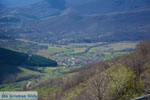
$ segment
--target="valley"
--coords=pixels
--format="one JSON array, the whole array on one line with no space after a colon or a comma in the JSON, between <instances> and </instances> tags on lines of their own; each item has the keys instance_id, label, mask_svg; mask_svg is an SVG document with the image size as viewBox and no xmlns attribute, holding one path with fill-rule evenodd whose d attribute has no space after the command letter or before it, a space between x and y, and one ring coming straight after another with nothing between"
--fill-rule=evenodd
<instances>
[{"instance_id":1,"label":"valley","mask_svg":"<svg viewBox=\"0 0 150 100\"><path fill-rule=\"evenodd\" d=\"M92 63L96 63L100 61L103 61L114 58L114 57L121 56L130 52L133 51L138 43L138 41L136 42L129 42L129 41L109 43L109 42L86 43L71 43L67 45L51 44L44 43L40 43L32 41L21 39L16 39L13 45L12 43L8 43L11 41L9 40L6 42L4 39L3 42L0 42L1 47L8 48L13 50L27 53L31 54L35 54L49 58L58 62L58 67L37 67L33 69L27 69L20 65L21 73L18 73L16 79L17 81L12 84L13 83L4 84L0 85L0 90L16 90L26 88L26 86L30 81L30 85L28 87L28 88L33 86L35 84L39 84L44 81L48 79L50 79L54 77L58 77L64 75L73 70ZM7 43L7 46L2 43L5 41L5 43ZM17 42L17 46L15 44L16 44Z\"/></svg>"},{"instance_id":2,"label":"valley","mask_svg":"<svg viewBox=\"0 0 150 100\"><path fill-rule=\"evenodd\" d=\"M0 44L2 48L3 45L5 49L6 48L11 48L11 49L23 52L26 52L31 54L35 54L50 58L57 61L60 64L58 65L68 66L66 67L73 66L80 66L96 62L105 60L105 58L109 58L110 56L114 56L118 55L125 54L131 51L135 48L138 41L132 42L127 41L121 42L105 42L87 43L72 43L64 45L56 44L39 43L37 42L21 39L16 39L16 43L15 41L13 45L12 43L9 45L9 40L6 47L5 44L4 45L2 41ZM18 43L20 44L17 44L17 48L14 44ZM24 49L27 48L29 49ZM5 42L6 44L6 41Z\"/></svg>"},{"instance_id":3,"label":"valley","mask_svg":"<svg viewBox=\"0 0 150 100\"><path fill-rule=\"evenodd\" d=\"M39 100L129 100L143 95L150 94L150 26L150 0L81 0L56 0L2 0L0 3L0 91L38 91Z\"/></svg>"}]
</instances>

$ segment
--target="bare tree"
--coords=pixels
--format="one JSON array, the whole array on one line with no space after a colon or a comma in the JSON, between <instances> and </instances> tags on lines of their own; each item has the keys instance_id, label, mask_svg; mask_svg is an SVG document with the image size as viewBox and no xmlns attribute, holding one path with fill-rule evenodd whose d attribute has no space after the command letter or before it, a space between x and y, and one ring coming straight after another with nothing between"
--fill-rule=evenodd
<instances>
[{"instance_id":1,"label":"bare tree","mask_svg":"<svg viewBox=\"0 0 150 100\"><path fill-rule=\"evenodd\" d=\"M91 100L107 100L108 94L107 93L108 81L102 74L100 75L99 75L93 79L90 81L92 81L88 88L86 92L87 92L88 99Z\"/></svg>"}]
</instances>

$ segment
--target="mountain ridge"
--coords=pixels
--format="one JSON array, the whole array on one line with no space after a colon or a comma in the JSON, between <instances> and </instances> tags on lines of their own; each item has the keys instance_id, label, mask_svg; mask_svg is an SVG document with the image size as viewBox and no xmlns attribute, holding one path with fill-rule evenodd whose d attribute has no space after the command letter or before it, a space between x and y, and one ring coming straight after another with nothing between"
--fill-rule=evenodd
<instances>
[{"instance_id":1,"label":"mountain ridge","mask_svg":"<svg viewBox=\"0 0 150 100\"><path fill-rule=\"evenodd\" d=\"M97 15L96 16L90 15L86 16L74 15L69 15L59 16L48 19L37 21L27 23L26 26L32 26L29 28L35 31L34 34L38 34L43 33L45 34L37 35L37 37L35 40L39 41L38 37L45 37L46 34L47 38L48 36L47 41L51 39L51 41L55 41L58 39L57 38L61 41L60 43L64 42L60 40L67 39L67 38L75 41L76 42L80 42L80 39L82 39L81 42L84 42L84 38L85 40L87 39L94 42L93 40L101 41L105 41L112 40L112 41L119 40L118 35L122 35L123 32L124 34L124 39L122 38L124 40L138 41L139 40L145 39L148 37L150 37L148 33L149 33L148 27L150 23L149 22L150 11L148 8L147 10L135 11L130 12L113 14ZM73 35L74 39L71 39L71 38ZM39 31L39 28L38 27L42 27ZM30 34L31 36L29 37L34 37Z\"/></svg>"},{"instance_id":2,"label":"mountain ridge","mask_svg":"<svg viewBox=\"0 0 150 100\"><path fill-rule=\"evenodd\" d=\"M150 2L147 0L128 0L124 1L118 0L94 0L83 1L81 2L78 0L71 1L67 0L54 0L56 1L50 0L43 0L31 5L23 7L13 8L14 10L15 11L17 10L19 15L20 14L31 16L34 16L38 18L40 14L40 17L51 16L60 14L63 11L67 9L72 9L67 13L70 14L82 15L91 14L105 14L115 12L131 11L132 10L145 9L150 8ZM10 14L13 10L9 11L11 12L7 12Z\"/></svg>"},{"instance_id":3,"label":"mountain ridge","mask_svg":"<svg viewBox=\"0 0 150 100\"><path fill-rule=\"evenodd\" d=\"M15 8L9 9L9 8L1 10L1 17L8 19L9 18L20 20L21 21L17 23L11 22L3 23L0 34L12 32L15 38L24 38L28 40L32 40L37 42L41 42L39 38L45 38L44 42L49 43L59 43L66 44L76 42L76 43L81 42L95 42L102 41L104 42L109 40L109 42L114 41L120 41L121 39L124 41L136 41L140 40L147 39L149 30L148 28L150 23L149 24L150 18L149 20L150 5L149 7L150 2L147 0L129 0L125 1L117 0L106 0L108 1L102 0L93 0L95 1L90 0L81 2L79 0L75 1L64 0L62 1L58 0L54 1L50 0L44 0L28 6L24 7ZM20 37L20 33L24 35L24 37ZM11 25L11 28L4 26ZM120 40L120 35L122 37ZM74 37L74 39L71 38Z\"/></svg>"}]
</instances>

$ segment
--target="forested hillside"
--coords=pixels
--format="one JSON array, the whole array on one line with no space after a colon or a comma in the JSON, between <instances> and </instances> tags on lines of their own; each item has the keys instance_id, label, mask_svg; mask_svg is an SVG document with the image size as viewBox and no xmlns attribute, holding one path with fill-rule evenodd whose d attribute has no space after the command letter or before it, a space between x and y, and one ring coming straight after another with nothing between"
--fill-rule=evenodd
<instances>
[{"instance_id":1,"label":"forested hillside","mask_svg":"<svg viewBox=\"0 0 150 100\"><path fill-rule=\"evenodd\" d=\"M150 85L149 81L150 77L150 43L149 41L145 41L138 44L135 51L120 57L93 64L87 65L86 66L67 73L65 76L63 76L49 80L29 89L38 89L39 91L40 100L128 100L150 93ZM75 74L70 74L70 73L74 73Z\"/></svg>"},{"instance_id":2,"label":"forested hillside","mask_svg":"<svg viewBox=\"0 0 150 100\"><path fill-rule=\"evenodd\" d=\"M150 19L150 4L149 0L124 0L126 1L120 0L83 0L81 3L80 0L44 0L25 7L23 5L22 7L6 8L0 9L0 38L4 32L6 36L15 38L20 39L24 39L37 42L59 44L79 43L96 42L101 41L105 42L127 41L137 41L145 39L149 36L150 29L149 31ZM15 0L13 1L19 1Z\"/></svg>"},{"instance_id":3,"label":"forested hillside","mask_svg":"<svg viewBox=\"0 0 150 100\"><path fill-rule=\"evenodd\" d=\"M15 78L15 74L22 71L19 70L20 65L21 66L24 66L26 68L30 68L34 69L34 67L39 67L54 66L52 67L57 66L57 62L47 58L36 55L32 55L30 56L27 54L23 53L10 50L2 48L0 48L0 82L4 80L4 79L7 80L14 78Z\"/></svg>"},{"instance_id":4,"label":"forested hillside","mask_svg":"<svg viewBox=\"0 0 150 100\"><path fill-rule=\"evenodd\" d=\"M0 64L16 65L20 65L24 63L25 63L26 60L27 62L28 55L24 53L17 52L2 48L0 48Z\"/></svg>"},{"instance_id":5,"label":"forested hillside","mask_svg":"<svg viewBox=\"0 0 150 100\"><path fill-rule=\"evenodd\" d=\"M143 10L141 11L137 11L122 13L109 14L103 15L99 14L95 15L87 15L83 16L79 15L69 15L59 16L48 19L37 21L39 22L31 21L25 25L27 26L32 26L29 28L34 30L34 32L25 37L26 39L43 42L48 43L64 44L75 43L86 43L105 42L128 41L137 41L149 38L150 36L149 32L150 32L149 28L150 22L150 10ZM42 41L41 38L45 38ZM39 32L39 28L41 28L40 30ZM40 34L43 33L45 34Z\"/></svg>"},{"instance_id":6,"label":"forested hillside","mask_svg":"<svg viewBox=\"0 0 150 100\"><path fill-rule=\"evenodd\" d=\"M45 66L57 66L57 62L50 59L45 58L45 57L34 55L33 55L29 58L29 62L28 60L27 65L34 66L42 66L40 67Z\"/></svg>"}]
</instances>

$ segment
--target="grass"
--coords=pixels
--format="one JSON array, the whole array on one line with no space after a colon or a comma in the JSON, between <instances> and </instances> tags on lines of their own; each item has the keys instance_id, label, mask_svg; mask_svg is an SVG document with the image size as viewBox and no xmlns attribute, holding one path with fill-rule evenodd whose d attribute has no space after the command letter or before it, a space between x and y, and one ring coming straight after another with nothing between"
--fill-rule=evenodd
<instances>
[{"instance_id":1,"label":"grass","mask_svg":"<svg viewBox=\"0 0 150 100\"><path fill-rule=\"evenodd\" d=\"M85 54L75 55L75 57L81 57L79 58L85 57L89 57L90 55L94 55L90 53L83 53Z\"/></svg>"},{"instance_id":2,"label":"grass","mask_svg":"<svg viewBox=\"0 0 150 100\"><path fill-rule=\"evenodd\" d=\"M79 47L86 47L93 46L98 44L102 44L104 42L99 42L95 43L73 43L69 44L69 47L77 48L76 47L78 48Z\"/></svg>"},{"instance_id":3,"label":"grass","mask_svg":"<svg viewBox=\"0 0 150 100\"><path fill-rule=\"evenodd\" d=\"M58 67L37 67L38 70L44 74L52 74L53 71L60 70L64 69L64 66L60 66Z\"/></svg>"},{"instance_id":4,"label":"grass","mask_svg":"<svg viewBox=\"0 0 150 100\"><path fill-rule=\"evenodd\" d=\"M17 79L25 77L27 77L35 75L41 75L41 73L40 72L34 71L20 67L19 68L22 72L18 74L17 75Z\"/></svg>"},{"instance_id":5,"label":"grass","mask_svg":"<svg viewBox=\"0 0 150 100\"><path fill-rule=\"evenodd\" d=\"M27 42L40 45L44 45L49 46L49 44L36 42L28 40L22 39L15 39L19 41L26 42L27 44Z\"/></svg>"},{"instance_id":6,"label":"grass","mask_svg":"<svg viewBox=\"0 0 150 100\"><path fill-rule=\"evenodd\" d=\"M67 67L63 69L62 68L61 72L66 72L70 71L74 69L74 67Z\"/></svg>"},{"instance_id":7,"label":"grass","mask_svg":"<svg viewBox=\"0 0 150 100\"><path fill-rule=\"evenodd\" d=\"M71 50L63 48L54 47L51 47L47 49L54 52L71 52Z\"/></svg>"},{"instance_id":8,"label":"grass","mask_svg":"<svg viewBox=\"0 0 150 100\"><path fill-rule=\"evenodd\" d=\"M55 87L51 88L44 88L36 90L39 92L37 93L46 92L51 92L55 90L57 88Z\"/></svg>"},{"instance_id":9,"label":"grass","mask_svg":"<svg viewBox=\"0 0 150 100\"><path fill-rule=\"evenodd\" d=\"M28 80L24 81L16 82L14 82L6 84L1 84L0 87L0 91L14 91L18 90L23 89L26 84L27 84ZM18 73L16 77L17 80L25 77L29 77L29 79L31 75L32 76L36 75L34 76L39 75L43 75L39 72L38 72L27 69L20 67L18 68L23 72Z\"/></svg>"},{"instance_id":10,"label":"grass","mask_svg":"<svg viewBox=\"0 0 150 100\"><path fill-rule=\"evenodd\" d=\"M51 97L55 96L55 92L54 91L59 88L57 87L52 87L54 88L49 88L39 89L37 90L39 94L39 96L41 96L45 99L51 98Z\"/></svg>"},{"instance_id":11,"label":"grass","mask_svg":"<svg viewBox=\"0 0 150 100\"><path fill-rule=\"evenodd\" d=\"M62 73L70 71L74 69L74 67L64 67L66 68L62 67L58 67L60 68L52 69L48 69L50 70L46 69L46 73L47 72L50 74L52 75L50 76L56 77L60 76ZM53 71L54 71L54 72L53 73ZM49 73L49 72L50 72L51 73Z\"/></svg>"},{"instance_id":12,"label":"grass","mask_svg":"<svg viewBox=\"0 0 150 100\"><path fill-rule=\"evenodd\" d=\"M40 55L46 57L50 57L48 56L52 54L55 53L49 50L40 50L35 54Z\"/></svg>"},{"instance_id":13,"label":"grass","mask_svg":"<svg viewBox=\"0 0 150 100\"><path fill-rule=\"evenodd\" d=\"M72 93L70 93L68 97L67 97L62 100L70 100L75 97L79 95L85 88L84 86L80 86L76 88L75 89Z\"/></svg>"},{"instance_id":14,"label":"grass","mask_svg":"<svg viewBox=\"0 0 150 100\"><path fill-rule=\"evenodd\" d=\"M48 49L46 50L42 50L37 52L37 54L48 57L64 57L65 54L67 54L77 58L79 57L83 58L93 56L97 54L104 54L108 55L103 58L106 59L111 59L118 56L123 56L122 51L120 52L118 51L117 53L119 54L111 54L110 50L111 51L123 50L129 48L135 48L136 44L137 43L128 42L124 42L109 44L105 46L101 46L90 49L91 50L87 53L79 55L71 55L72 54L76 53L83 52L87 47L99 44L101 43L87 43L71 44L67 46L68 45L52 45L48 44L40 43L35 42L21 39L19 39L19 41L37 43L35 44L42 45L47 45L48 47ZM53 77L57 77L61 75L62 75L63 72L67 72L75 68L76 67L65 67L65 69L63 65L63 67L54 67L38 68L40 69L42 73L23 68L19 68L23 71L17 75L17 78L29 77L33 75L44 75L45 79L48 79L49 75ZM29 81L21 81L23 82L19 82L5 85L0 85L0 90L15 90L23 88L23 86ZM69 97L65 100L71 100L69 99L75 96L79 94L77 93L80 92L80 88L79 91L77 88L76 92L75 92L68 96ZM56 53L56 55L52 56L50 55L53 54ZM43 81L44 77L43 79L40 79L40 81ZM109 54L106 54L107 53Z\"/></svg>"},{"instance_id":15,"label":"grass","mask_svg":"<svg viewBox=\"0 0 150 100\"><path fill-rule=\"evenodd\" d=\"M114 57L123 56L125 54L113 54L111 55L105 56L104 59L106 59L106 60L114 58Z\"/></svg>"},{"instance_id":16,"label":"grass","mask_svg":"<svg viewBox=\"0 0 150 100\"><path fill-rule=\"evenodd\" d=\"M61 66L63 67L49 67L42 69L45 74L48 74L54 77L57 77L61 75L61 73L67 72L72 70L76 67L67 67Z\"/></svg>"},{"instance_id":17,"label":"grass","mask_svg":"<svg viewBox=\"0 0 150 100\"><path fill-rule=\"evenodd\" d=\"M22 82L17 82L13 83L5 84L0 85L0 91L16 91L22 89L24 89L22 88L26 85L27 81L20 81Z\"/></svg>"},{"instance_id":18,"label":"grass","mask_svg":"<svg viewBox=\"0 0 150 100\"><path fill-rule=\"evenodd\" d=\"M74 51L74 53L79 53L83 52L88 48L72 48Z\"/></svg>"},{"instance_id":19,"label":"grass","mask_svg":"<svg viewBox=\"0 0 150 100\"><path fill-rule=\"evenodd\" d=\"M46 67L48 68L44 68L43 72L47 74L53 73L52 72L53 70L60 69L56 67Z\"/></svg>"},{"instance_id":20,"label":"grass","mask_svg":"<svg viewBox=\"0 0 150 100\"><path fill-rule=\"evenodd\" d=\"M45 76L41 77L39 81L41 81L45 80L49 78L48 76L50 73L52 77L57 77L61 75L62 74L58 71L61 70L63 71L64 68L60 67L52 67L40 68L40 67L36 69L43 71L42 73L35 71L34 71L20 67L19 68L22 72L18 74L16 78L19 79L25 77L29 77L35 75L35 76L38 75L43 75ZM0 87L0 91L14 91L18 90L23 89L26 84L27 84L28 80L24 81L17 82L6 84L1 84ZM53 73L54 70L59 70L57 71ZM32 84L34 81L35 80L32 80ZM67 69L64 70L67 71Z\"/></svg>"},{"instance_id":21,"label":"grass","mask_svg":"<svg viewBox=\"0 0 150 100\"><path fill-rule=\"evenodd\" d=\"M121 42L119 43L114 43L109 45L109 47L113 48L115 50L122 50L128 48L135 48L137 44L136 42Z\"/></svg>"},{"instance_id":22,"label":"grass","mask_svg":"<svg viewBox=\"0 0 150 100\"><path fill-rule=\"evenodd\" d=\"M61 75L61 74L57 72L52 74L53 77L57 77Z\"/></svg>"},{"instance_id":23,"label":"grass","mask_svg":"<svg viewBox=\"0 0 150 100\"><path fill-rule=\"evenodd\" d=\"M84 56L87 57L91 55L90 53L85 53Z\"/></svg>"},{"instance_id":24,"label":"grass","mask_svg":"<svg viewBox=\"0 0 150 100\"><path fill-rule=\"evenodd\" d=\"M132 48L133 49L136 47L137 43L133 42L116 42L118 43L114 43L103 46L96 47L91 49L90 52L103 53L107 51L118 51Z\"/></svg>"},{"instance_id":25,"label":"grass","mask_svg":"<svg viewBox=\"0 0 150 100\"><path fill-rule=\"evenodd\" d=\"M71 51L67 52L62 53L68 55L74 54L74 52L69 52Z\"/></svg>"}]
</instances>

